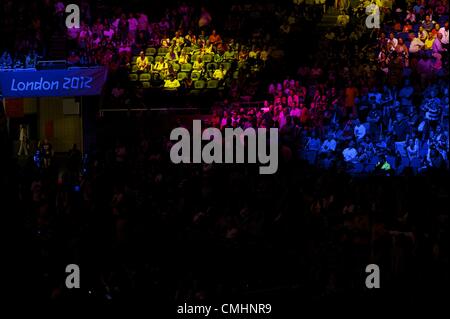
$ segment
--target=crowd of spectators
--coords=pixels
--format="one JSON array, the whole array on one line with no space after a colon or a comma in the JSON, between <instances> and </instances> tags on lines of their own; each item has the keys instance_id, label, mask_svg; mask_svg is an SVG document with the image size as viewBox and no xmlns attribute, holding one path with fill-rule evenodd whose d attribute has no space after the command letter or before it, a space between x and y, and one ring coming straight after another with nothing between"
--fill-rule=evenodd
<instances>
[{"instance_id":1,"label":"crowd of spectators","mask_svg":"<svg viewBox=\"0 0 450 319\"><path fill-rule=\"evenodd\" d=\"M122 82L129 80L144 88L155 87L163 87L169 90L177 90L181 86L185 89L217 88L238 78L238 70L245 73L258 72L269 58L269 49L250 38L224 37L214 29L213 19L208 10L203 7L199 10L183 3L176 7L168 9L161 19L152 22L144 12L134 13L123 13L99 19L90 24L83 22L80 28L68 28L67 35L70 41L69 49L71 53L67 60L70 65L85 65L100 64L109 66L111 72L119 71L117 81Z\"/></svg>"},{"instance_id":2,"label":"crowd of spectators","mask_svg":"<svg viewBox=\"0 0 450 319\"><path fill-rule=\"evenodd\" d=\"M316 59L299 67L297 73L282 81L271 83L267 91L268 97L263 108L243 108L230 105L215 112L222 117L219 126L279 126L282 139L294 154L314 164L327 168L337 165L355 173L371 172L380 167L389 174L394 170L401 174L406 167L417 173L432 167L448 167L449 140L448 135L448 14L448 9L442 10L440 1L430 4L421 3L408 10L385 10L383 27L377 31L366 30L364 22L356 19L346 27L340 26L327 32L322 39ZM410 21L412 12L416 12L417 18Z\"/></svg>"},{"instance_id":3,"label":"crowd of spectators","mask_svg":"<svg viewBox=\"0 0 450 319\"><path fill-rule=\"evenodd\" d=\"M17 279L21 300L59 300L76 298L98 301L132 300L163 308L164 313L175 313L175 306L165 304L204 303L236 299L241 303L250 299L275 301L283 297L307 302L332 298L355 302L362 296L374 297L364 286L366 265L376 263L382 270L383 294L402 306L424 295L435 296L448 287L448 170L440 170L446 164L448 144L448 81L444 78L446 61L442 55L443 73L434 71L424 78L418 65L427 56L408 54L408 66L401 55L392 55L387 61L378 61L381 33L370 36L362 24L357 27L350 21L346 28L331 30L323 38L314 63L305 63L288 79L269 86L265 105L260 108L243 108L225 100L207 120L219 128L261 126L280 128L280 166L276 175L258 175L256 167L244 165L173 165L168 158L171 143L167 137L171 127L185 125L170 113L162 116L144 113L113 119L107 116L97 118L97 148L82 159L79 152L70 150L66 163L55 161L36 169L32 159L21 168L4 164L8 169L1 177L8 200L21 227L13 241L21 248L18 260L25 269ZM357 178L341 170L359 171L358 164L375 160L378 171L388 173L402 164L388 158L405 150L409 165L419 158L417 169L421 174L414 179L373 177ZM65 266L74 263L81 267L82 285L80 289L65 289ZM5 132L6 120L2 113L0 129ZM330 170L317 169L317 162ZM121 137L115 144L111 139Z\"/></svg>"},{"instance_id":4,"label":"crowd of spectators","mask_svg":"<svg viewBox=\"0 0 450 319\"><path fill-rule=\"evenodd\" d=\"M6 70L11 69L34 68L36 67L36 63L42 58L33 50L24 55L16 54L13 57L9 51L4 51L0 56L0 69Z\"/></svg>"}]
</instances>

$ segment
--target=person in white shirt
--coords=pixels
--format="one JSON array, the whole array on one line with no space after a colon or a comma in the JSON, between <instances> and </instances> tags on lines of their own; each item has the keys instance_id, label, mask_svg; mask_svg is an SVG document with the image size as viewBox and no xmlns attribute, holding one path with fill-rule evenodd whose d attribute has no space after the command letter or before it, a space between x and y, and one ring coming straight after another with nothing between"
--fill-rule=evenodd
<instances>
[{"instance_id":1,"label":"person in white shirt","mask_svg":"<svg viewBox=\"0 0 450 319\"><path fill-rule=\"evenodd\" d=\"M444 27L442 27L439 29L439 33L443 35L442 36L441 43L446 46L448 46L449 42L449 23L447 20L444 25Z\"/></svg>"},{"instance_id":2,"label":"person in white shirt","mask_svg":"<svg viewBox=\"0 0 450 319\"><path fill-rule=\"evenodd\" d=\"M409 37L410 41L409 53L414 54L418 52L423 48L424 44L420 39L416 37L414 33L410 33Z\"/></svg>"},{"instance_id":3,"label":"person in white shirt","mask_svg":"<svg viewBox=\"0 0 450 319\"><path fill-rule=\"evenodd\" d=\"M332 137L330 134L325 141L323 143L320 150L320 153L325 153L334 152L336 149L336 142Z\"/></svg>"},{"instance_id":4,"label":"person in white shirt","mask_svg":"<svg viewBox=\"0 0 450 319\"><path fill-rule=\"evenodd\" d=\"M348 147L344 149L342 153L345 161L348 162L354 162L358 155L357 151L354 147L354 145L353 141L351 141L348 146Z\"/></svg>"},{"instance_id":5,"label":"person in white shirt","mask_svg":"<svg viewBox=\"0 0 450 319\"><path fill-rule=\"evenodd\" d=\"M393 51L394 51L398 44L398 39L395 38L394 33L390 33L389 38L387 41L387 44L388 50Z\"/></svg>"},{"instance_id":6,"label":"person in white shirt","mask_svg":"<svg viewBox=\"0 0 450 319\"><path fill-rule=\"evenodd\" d=\"M27 130L25 126L21 124L19 130L19 144L20 142L19 150L17 155L20 156L21 156L23 152L26 155L24 156L28 156L28 144L27 146L28 141Z\"/></svg>"},{"instance_id":7,"label":"person in white shirt","mask_svg":"<svg viewBox=\"0 0 450 319\"><path fill-rule=\"evenodd\" d=\"M354 133L356 137L359 141L361 139L365 136L366 132L366 129L364 125L359 122L359 120L356 120L356 124L354 128Z\"/></svg>"}]
</instances>

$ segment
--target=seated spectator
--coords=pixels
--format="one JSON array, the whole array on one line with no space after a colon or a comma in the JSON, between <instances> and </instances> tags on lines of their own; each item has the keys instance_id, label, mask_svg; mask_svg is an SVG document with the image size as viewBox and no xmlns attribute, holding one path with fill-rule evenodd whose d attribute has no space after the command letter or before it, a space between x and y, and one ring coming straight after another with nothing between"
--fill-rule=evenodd
<instances>
[{"instance_id":1,"label":"seated spectator","mask_svg":"<svg viewBox=\"0 0 450 319\"><path fill-rule=\"evenodd\" d=\"M356 149L354 147L354 142L352 141L350 141L347 147L342 152L344 159L345 162L353 162L356 160L357 160L358 153Z\"/></svg>"},{"instance_id":2,"label":"seated spectator","mask_svg":"<svg viewBox=\"0 0 450 319\"><path fill-rule=\"evenodd\" d=\"M228 47L224 54L224 60L231 60L235 59L236 55L232 48L230 47L232 46L228 46Z\"/></svg>"},{"instance_id":3,"label":"seated spectator","mask_svg":"<svg viewBox=\"0 0 450 319\"><path fill-rule=\"evenodd\" d=\"M437 35L433 43L432 48L433 53L435 54L437 53L442 55L447 49L443 47L442 40L443 36L442 33L437 33Z\"/></svg>"},{"instance_id":4,"label":"seated spectator","mask_svg":"<svg viewBox=\"0 0 450 319\"><path fill-rule=\"evenodd\" d=\"M325 153L327 154L335 151L336 149L336 144L337 146L336 140L331 136L333 135L329 134L326 139L323 143L320 149L320 153Z\"/></svg>"},{"instance_id":5,"label":"seated spectator","mask_svg":"<svg viewBox=\"0 0 450 319\"><path fill-rule=\"evenodd\" d=\"M423 28L425 27L421 26L419 27L418 38L423 42L425 42L426 41L428 37L428 32Z\"/></svg>"},{"instance_id":6,"label":"seated spectator","mask_svg":"<svg viewBox=\"0 0 450 319\"><path fill-rule=\"evenodd\" d=\"M388 51L395 51L396 48L398 44L398 40L395 36L393 32L392 31L389 35L389 39L387 41L387 45Z\"/></svg>"},{"instance_id":7,"label":"seated spectator","mask_svg":"<svg viewBox=\"0 0 450 319\"><path fill-rule=\"evenodd\" d=\"M439 31L441 28L439 24L437 23L436 23L433 28L431 32L435 37L436 37L436 36L439 32Z\"/></svg>"},{"instance_id":8,"label":"seated spectator","mask_svg":"<svg viewBox=\"0 0 450 319\"><path fill-rule=\"evenodd\" d=\"M204 50L203 50L205 54L210 54L214 53L214 47L213 43L209 42L209 41L208 39L204 47Z\"/></svg>"},{"instance_id":9,"label":"seated spectator","mask_svg":"<svg viewBox=\"0 0 450 319\"><path fill-rule=\"evenodd\" d=\"M197 37L194 35L192 30L189 30L188 34L185 37L185 41L187 46L192 46L196 44L197 42Z\"/></svg>"},{"instance_id":10,"label":"seated spectator","mask_svg":"<svg viewBox=\"0 0 450 319\"><path fill-rule=\"evenodd\" d=\"M180 82L172 75L171 74L167 80L165 80L164 88L168 90L177 90L180 86Z\"/></svg>"},{"instance_id":11,"label":"seated spectator","mask_svg":"<svg viewBox=\"0 0 450 319\"><path fill-rule=\"evenodd\" d=\"M405 25L403 27L402 32L407 33L411 32L413 30L413 26L411 25L410 21L406 21Z\"/></svg>"},{"instance_id":12,"label":"seated spectator","mask_svg":"<svg viewBox=\"0 0 450 319\"><path fill-rule=\"evenodd\" d=\"M204 62L203 64L202 59L203 58L199 57L198 56L197 61L194 62L193 67L192 67L194 71L201 72L204 70Z\"/></svg>"},{"instance_id":13,"label":"seated spectator","mask_svg":"<svg viewBox=\"0 0 450 319\"><path fill-rule=\"evenodd\" d=\"M337 25L343 27L344 27L349 23L350 19L349 15L344 11L341 11L340 15L337 18Z\"/></svg>"},{"instance_id":14,"label":"seated spectator","mask_svg":"<svg viewBox=\"0 0 450 319\"><path fill-rule=\"evenodd\" d=\"M215 29L211 32L213 33L209 36L209 42L213 45L217 45L222 42L222 40L220 36L221 35L218 35Z\"/></svg>"},{"instance_id":15,"label":"seated spectator","mask_svg":"<svg viewBox=\"0 0 450 319\"><path fill-rule=\"evenodd\" d=\"M381 155L379 159L379 161L376 165L375 171L376 170L385 172L389 172L391 170L391 166L387 160L385 155Z\"/></svg>"},{"instance_id":16,"label":"seated spectator","mask_svg":"<svg viewBox=\"0 0 450 319\"><path fill-rule=\"evenodd\" d=\"M354 133L357 140L361 140L365 135L366 134L366 130L365 126L361 123L360 123L359 119L356 119L354 123L355 123L354 129Z\"/></svg>"},{"instance_id":17,"label":"seated spectator","mask_svg":"<svg viewBox=\"0 0 450 319\"><path fill-rule=\"evenodd\" d=\"M435 42L435 38L433 34L431 33L429 33L427 38L424 43L424 49L427 50L432 50L434 42Z\"/></svg>"},{"instance_id":18,"label":"seated spectator","mask_svg":"<svg viewBox=\"0 0 450 319\"><path fill-rule=\"evenodd\" d=\"M168 34L164 34L161 40L161 44L160 42L162 48L169 48L171 44L171 42L167 35Z\"/></svg>"},{"instance_id":19,"label":"seated spectator","mask_svg":"<svg viewBox=\"0 0 450 319\"><path fill-rule=\"evenodd\" d=\"M179 58L177 53L175 52L174 47L173 45L170 49L170 51L166 54L165 59L166 61L170 63L170 62L174 62L178 61Z\"/></svg>"},{"instance_id":20,"label":"seated spectator","mask_svg":"<svg viewBox=\"0 0 450 319\"><path fill-rule=\"evenodd\" d=\"M439 31L442 35L441 42L442 43L444 47L448 49L449 39L449 23L447 20L444 24L444 27L441 27Z\"/></svg>"},{"instance_id":21,"label":"seated spectator","mask_svg":"<svg viewBox=\"0 0 450 319\"><path fill-rule=\"evenodd\" d=\"M186 78L183 81L183 88L187 90L192 88L193 84L193 81L190 74L187 74Z\"/></svg>"},{"instance_id":22,"label":"seated spectator","mask_svg":"<svg viewBox=\"0 0 450 319\"><path fill-rule=\"evenodd\" d=\"M224 79L226 74L226 70L225 70L223 65L222 65L217 69L215 70L212 77L217 80L219 80L219 81Z\"/></svg>"},{"instance_id":23,"label":"seated spectator","mask_svg":"<svg viewBox=\"0 0 450 319\"><path fill-rule=\"evenodd\" d=\"M139 56L136 60L136 62L137 70L140 72L148 72L150 66L148 58L146 57L144 51L141 51Z\"/></svg>"},{"instance_id":24,"label":"seated spectator","mask_svg":"<svg viewBox=\"0 0 450 319\"><path fill-rule=\"evenodd\" d=\"M152 69L152 73L156 73L159 74L161 79L164 79L168 74L168 64L164 59L163 57L158 57L157 61L154 65Z\"/></svg>"},{"instance_id":25,"label":"seated spectator","mask_svg":"<svg viewBox=\"0 0 450 319\"><path fill-rule=\"evenodd\" d=\"M414 33L410 33L409 36L410 43L409 52L413 54L418 53L424 46L425 45L423 41L416 37Z\"/></svg>"},{"instance_id":26,"label":"seated spectator","mask_svg":"<svg viewBox=\"0 0 450 319\"><path fill-rule=\"evenodd\" d=\"M317 135L315 131L312 131L311 135L308 139L306 144L305 149L309 151L319 151L321 147L321 142Z\"/></svg>"},{"instance_id":27,"label":"seated spectator","mask_svg":"<svg viewBox=\"0 0 450 319\"><path fill-rule=\"evenodd\" d=\"M11 53L10 55L8 51L5 51L0 58L0 67L5 68L11 68L13 65L13 61L11 57Z\"/></svg>"},{"instance_id":28,"label":"seated spectator","mask_svg":"<svg viewBox=\"0 0 450 319\"><path fill-rule=\"evenodd\" d=\"M103 31L103 36L110 40L112 40L115 33L112 27L108 24L109 25L106 25Z\"/></svg>"},{"instance_id":29,"label":"seated spectator","mask_svg":"<svg viewBox=\"0 0 450 319\"><path fill-rule=\"evenodd\" d=\"M409 160L411 161L419 158L419 149L418 140L416 141L413 140L415 139L409 139L407 143L407 152Z\"/></svg>"},{"instance_id":30,"label":"seated spectator","mask_svg":"<svg viewBox=\"0 0 450 319\"><path fill-rule=\"evenodd\" d=\"M435 22L431 20L431 19L430 15L426 15L425 18L426 19L422 21L422 25L421 25L427 32L431 32L434 27Z\"/></svg>"},{"instance_id":31,"label":"seated spectator","mask_svg":"<svg viewBox=\"0 0 450 319\"><path fill-rule=\"evenodd\" d=\"M38 58L37 54L33 51L29 53L28 53L25 60L25 67L28 68L34 68L36 65ZM1 65L1 56L0 58L0 67Z\"/></svg>"},{"instance_id":32,"label":"seated spectator","mask_svg":"<svg viewBox=\"0 0 450 319\"><path fill-rule=\"evenodd\" d=\"M178 60L179 65L189 63L189 56L186 52L185 50L182 50Z\"/></svg>"}]
</instances>

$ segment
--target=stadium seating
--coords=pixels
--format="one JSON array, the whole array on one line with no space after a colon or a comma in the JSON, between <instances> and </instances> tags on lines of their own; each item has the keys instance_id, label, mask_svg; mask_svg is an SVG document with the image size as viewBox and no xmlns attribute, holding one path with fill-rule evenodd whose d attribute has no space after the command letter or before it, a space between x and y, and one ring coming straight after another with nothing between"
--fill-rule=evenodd
<instances>
[{"instance_id":1,"label":"stadium seating","mask_svg":"<svg viewBox=\"0 0 450 319\"><path fill-rule=\"evenodd\" d=\"M211 54L205 54L203 57L202 61L206 63L209 63L213 61L213 57L215 57Z\"/></svg>"},{"instance_id":2,"label":"stadium seating","mask_svg":"<svg viewBox=\"0 0 450 319\"><path fill-rule=\"evenodd\" d=\"M144 73L139 76L139 81L143 82L148 81L150 81L151 78L149 73Z\"/></svg>"},{"instance_id":3,"label":"stadium seating","mask_svg":"<svg viewBox=\"0 0 450 319\"><path fill-rule=\"evenodd\" d=\"M142 87L148 89L146 88L150 88L151 87L150 82L145 81L147 82L142 82Z\"/></svg>"},{"instance_id":4,"label":"stadium seating","mask_svg":"<svg viewBox=\"0 0 450 319\"><path fill-rule=\"evenodd\" d=\"M209 63L208 63L206 67L208 71L213 71L217 69L218 67L217 63L213 62Z\"/></svg>"},{"instance_id":5,"label":"stadium seating","mask_svg":"<svg viewBox=\"0 0 450 319\"><path fill-rule=\"evenodd\" d=\"M209 80L207 83L207 89L217 89L218 87L218 85L219 81L217 80Z\"/></svg>"},{"instance_id":6,"label":"stadium seating","mask_svg":"<svg viewBox=\"0 0 450 319\"><path fill-rule=\"evenodd\" d=\"M159 56L163 56L163 57L169 52L168 48L164 48L162 47L158 49L157 55Z\"/></svg>"},{"instance_id":7,"label":"stadium seating","mask_svg":"<svg viewBox=\"0 0 450 319\"><path fill-rule=\"evenodd\" d=\"M194 82L194 88L197 89L204 89L206 86L206 82L202 80L198 80Z\"/></svg>"},{"instance_id":8,"label":"stadium seating","mask_svg":"<svg viewBox=\"0 0 450 319\"><path fill-rule=\"evenodd\" d=\"M177 76L177 79L180 81L184 80L187 76L187 73L183 72L179 72Z\"/></svg>"},{"instance_id":9,"label":"stadium seating","mask_svg":"<svg viewBox=\"0 0 450 319\"><path fill-rule=\"evenodd\" d=\"M184 63L186 64L182 64L181 67L181 72L191 72L192 68L192 64L188 63Z\"/></svg>"},{"instance_id":10,"label":"stadium seating","mask_svg":"<svg viewBox=\"0 0 450 319\"><path fill-rule=\"evenodd\" d=\"M149 56L154 56L156 54L157 50L155 48L151 47L150 47L146 49L145 53L147 56L151 55Z\"/></svg>"},{"instance_id":11,"label":"stadium seating","mask_svg":"<svg viewBox=\"0 0 450 319\"><path fill-rule=\"evenodd\" d=\"M201 79L200 78L201 73L197 71L193 71L191 74L191 79L194 81Z\"/></svg>"}]
</instances>

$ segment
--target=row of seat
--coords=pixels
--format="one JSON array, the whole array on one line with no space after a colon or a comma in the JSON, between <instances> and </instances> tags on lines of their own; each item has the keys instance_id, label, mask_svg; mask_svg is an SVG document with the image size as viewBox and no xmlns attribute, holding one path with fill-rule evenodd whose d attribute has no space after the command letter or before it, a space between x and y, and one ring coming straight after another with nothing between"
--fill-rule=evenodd
<instances>
[{"instance_id":1,"label":"row of seat","mask_svg":"<svg viewBox=\"0 0 450 319\"><path fill-rule=\"evenodd\" d=\"M214 79L213 79L206 81L202 80L198 78L198 79L193 80L193 86L200 89L203 88L217 88L218 86L219 81ZM151 81L151 75L148 73L144 73L139 75L135 74L130 74L128 79L132 82L147 82ZM185 73L179 73L177 78L180 81L184 80L187 76L187 74Z\"/></svg>"},{"instance_id":2,"label":"row of seat","mask_svg":"<svg viewBox=\"0 0 450 319\"><path fill-rule=\"evenodd\" d=\"M235 59L225 59L221 56L217 54L205 54L200 57L202 58L202 62L206 63L215 62L222 62L223 60L228 61L237 60ZM147 51L145 55L146 56L148 60L152 62L156 61L156 58L161 57L165 57L166 55L167 54L157 55L147 54ZM199 54L196 54L192 55L190 60L193 61L197 61L199 56L200 56ZM140 56L136 55L132 57L131 63L135 65L137 58Z\"/></svg>"},{"instance_id":3,"label":"row of seat","mask_svg":"<svg viewBox=\"0 0 450 319\"><path fill-rule=\"evenodd\" d=\"M202 80L198 80L193 82L192 89L197 90L208 90L219 89L223 89L223 87L219 86L219 81L217 80L210 80L206 81ZM146 78L146 81L142 81L141 84L143 88L149 88L153 87L149 78ZM154 88L159 88L162 87L158 84L159 85Z\"/></svg>"},{"instance_id":4,"label":"row of seat","mask_svg":"<svg viewBox=\"0 0 450 319\"><path fill-rule=\"evenodd\" d=\"M169 48L161 47L157 48L153 47L149 47L144 51L145 53L145 55L152 56L164 56L171 51L170 50ZM186 52L186 54L191 54L193 50L191 47L186 47L188 46L184 47L183 47L182 51ZM205 54L205 56L208 55L212 57L216 56L215 55L214 53L209 53L211 54Z\"/></svg>"},{"instance_id":5,"label":"row of seat","mask_svg":"<svg viewBox=\"0 0 450 319\"><path fill-rule=\"evenodd\" d=\"M177 78L180 82L186 78L190 75L190 77L193 81L200 80L201 74L201 73L197 71L192 71L194 72L178 72L177 74ZM137 81L147 81L148 77L152 78L151 77L150 73L141 73L140 75L136 73L130 73L129 76L130 81L134 82ZM239 71L235 71L232 75L232 79L238 79L239 75Z\"/></svg>"},{"instance_id":6,"label":"row of seat","mask_svg":"<svg viewBox=\"0 0 450 319\"><path fill-rule=\"evenodd\" d=\"M231 68L231 63L227 62L219 63L211 62L206 64L206 70L211 71L213 71L217 69L222 65L225 71L229 71ZM179 71L184 72L191 72L193 67L194 66L190 63L181 64L181 65L175 62L172 62L171 65L174 71L177 72ZM132 64L131 68L131 72L134 73L138 71L137 65L136 64ZM149 60L149 64L154 62Z\"/></svg>"}]
</instances>

